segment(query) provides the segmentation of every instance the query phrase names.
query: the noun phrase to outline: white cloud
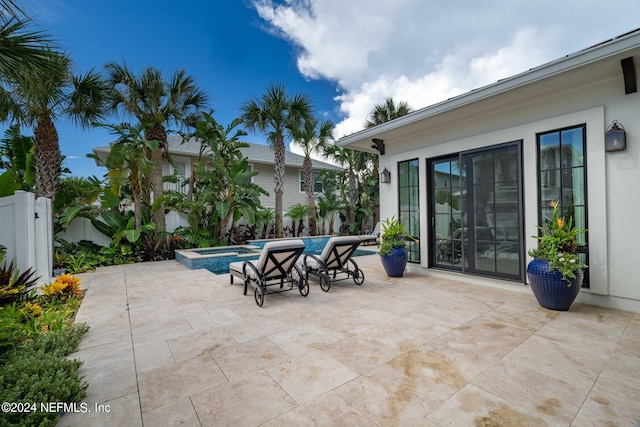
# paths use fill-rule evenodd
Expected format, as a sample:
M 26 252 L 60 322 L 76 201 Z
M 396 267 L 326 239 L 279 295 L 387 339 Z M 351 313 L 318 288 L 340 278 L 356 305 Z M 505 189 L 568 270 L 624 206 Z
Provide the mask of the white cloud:
M 342 94 L 335 97 L 344 118 L 336 127 L 335 137 L 339 137 L 360 130 L 373 106 L 388 97 L 408 102 L 415 110 L 516 74 L 636 28 L 640 5 L 637 0 L 578 0 L 521 2 L 497 0 L 478 2 L 455 0 L 444 2 L 433 0 L 399 0 L 392 2 L 377 0 L 287 0 L 280 2 L 269 0 L 255 0 L 254 7 L 271 28 L 299 49 L 297 64 L 300 72 L 308 78 L 335 80 Z M 616 19 L 602 19 L 608 16 Z

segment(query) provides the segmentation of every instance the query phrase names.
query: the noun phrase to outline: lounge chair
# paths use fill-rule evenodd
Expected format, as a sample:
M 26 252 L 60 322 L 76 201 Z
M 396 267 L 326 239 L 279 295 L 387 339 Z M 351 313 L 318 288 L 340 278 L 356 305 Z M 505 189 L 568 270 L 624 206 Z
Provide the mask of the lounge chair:
M 353 254 L 360 244 L 362 240 L 357 236 L 331 237 L 319 257 L 312 254 L 304 254 L 302 264 L 307 282 L 309 274 L 313 275 L 319 278 L 320 286 L 323 291 L 328 292 L 332 282 L 353 278 L 354 283 L 358 285 L 362 284 L 364 280 L 364 273 L 352 258 Z
M 375 227 L 373 231 L 369 234 L 359 236 L 360 239 L 363 245 L 375 244 L 379 244 L 380 242 L 380 222 L 378 222 Z
M 254 293 L 255 303 L 262 308 L 265 295 L 269 293 L 277 293 L 292 290 L 295 286 L 305 298 L 309 292 L 308 282 L 296 264 L 305 247 L 304 243 L 299 240 L 285 240 L 269 242 L 265 245 L 258 260 L 233 262 L 229 266 L 232 284 L 234 276 L 241 278 L 244 282 L 244 295 L 246 295 L 249 284 L 255 288 Z M 280 288 L 275 291 L 267 292 L 270 287 Z

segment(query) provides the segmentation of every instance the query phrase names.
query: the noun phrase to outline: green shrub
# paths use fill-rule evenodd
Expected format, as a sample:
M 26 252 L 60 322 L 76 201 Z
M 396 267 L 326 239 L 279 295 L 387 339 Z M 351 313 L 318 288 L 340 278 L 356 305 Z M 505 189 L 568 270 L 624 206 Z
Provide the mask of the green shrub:
M 40 403 L 58 402 L 79 403 L 86 395 L 87 384 L 77 372 L 82 364 L 80 360 L 69 360 L 64 357 L 77 349 L 79 342 L 88 329 L 87 325 L 72 325 L 72 326 L 50 333 L 11 350 L 3 358 L 0 367 L 0 394 L 5 402 L 28 402 L 37 404 L 37 411 L 26 413 L 0 413 L 0 426 L 40 426 L 55 425 L 61 414 L 40 411 Z

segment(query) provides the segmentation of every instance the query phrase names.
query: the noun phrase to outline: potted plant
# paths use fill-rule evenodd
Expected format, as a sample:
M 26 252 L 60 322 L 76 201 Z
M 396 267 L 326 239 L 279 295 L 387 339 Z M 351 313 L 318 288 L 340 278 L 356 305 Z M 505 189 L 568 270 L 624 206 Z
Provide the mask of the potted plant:
M 66 256 L 62 250 L 56 249 L 54 253 L 53 266 L 53 276 L 56 277 L 66 273 Z
M 382 222 L 382 230 L 380 248 L 379 252 L 382 264 L 386 272 L 389 277 L 402 277 L 406 267 L 408 257 L 406 247 L 406 240 L 409 236 L 406 233 L 404 225 L 395 215 Z
M 581 263 L 576 252 L 578 247 L 577 236 L 588 231 L 575 228 L 571 216 L 567 220 L 559 215 L 559 203 L 555 201 L 550 203 L 553 208 L 551 216 L 542 227 L 538 227 L 541 235 L 535 237 L 538 241 L 538 247 L 527 252 L 534 258 L 527 266 L 527 277 L 533 293 L 541 306 L 549 309 L 567 311 L 577 296 L 583 281 L 585 264 Z

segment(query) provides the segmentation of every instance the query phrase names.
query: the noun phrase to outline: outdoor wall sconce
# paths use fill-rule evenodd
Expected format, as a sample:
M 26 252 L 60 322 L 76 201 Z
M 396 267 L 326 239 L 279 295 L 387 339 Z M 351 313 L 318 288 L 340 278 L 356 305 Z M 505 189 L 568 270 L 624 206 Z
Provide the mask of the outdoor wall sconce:
M 373 138 L 372 141 L 374 143 L 371 147 L 375 149 L 379 152 L 380 155 L 384 155 L 385 153 L 385 148 L 383 139 Z
M 385 168 L 380 175 L 380 182 L 383 183 L 391 183 L 391 173 Z
M 612 124 L 607 128 L 605 135 L 605 148 L 606 152 L 622 151 L 626 149 L 626 136 L 624 128 L 619 124 L 617 120 L 614 120 Z

